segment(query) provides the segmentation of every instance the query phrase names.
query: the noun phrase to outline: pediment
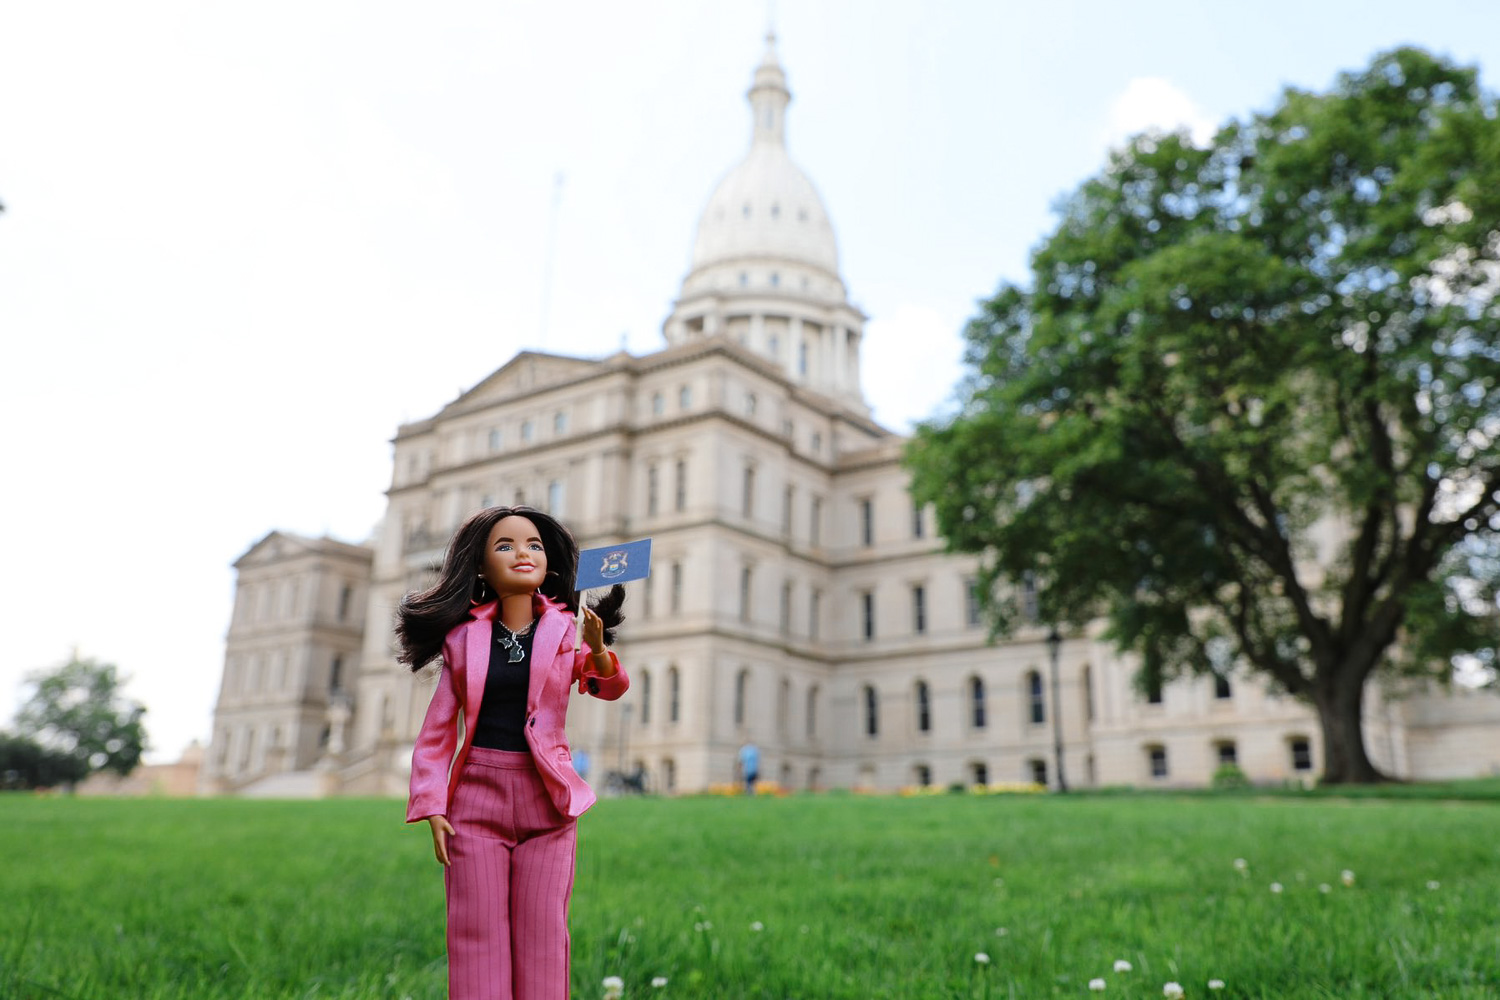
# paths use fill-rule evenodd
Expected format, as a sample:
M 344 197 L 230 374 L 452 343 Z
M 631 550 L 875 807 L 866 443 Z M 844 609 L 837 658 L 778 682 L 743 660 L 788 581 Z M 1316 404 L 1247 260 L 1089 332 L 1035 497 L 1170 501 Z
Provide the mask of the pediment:
M 474 403 L 498 401 L 525 395 L 551 385 L 563 383 L 587 376 L 597 370 L 601 363 L 595 360 L 530 351 L 523 351 L 454 401 L 450 406 L 466 408 Z
M 232 564 L 237 569 L 283 562 L 289 558 L 304 554 L 314 549 L 312 540 L 287 532 L 273 530 L 254 544 Z

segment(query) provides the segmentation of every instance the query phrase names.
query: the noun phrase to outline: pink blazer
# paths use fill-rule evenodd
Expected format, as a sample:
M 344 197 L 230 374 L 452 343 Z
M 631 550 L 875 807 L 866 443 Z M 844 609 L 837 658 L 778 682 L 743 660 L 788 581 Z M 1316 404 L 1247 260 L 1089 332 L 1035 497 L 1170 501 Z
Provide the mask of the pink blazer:
M 527 702 L 526 739 L 540 775 L 556 807 L 566 817 L 577 818 L 597 800 L 593 791 L 573 768 L 565 730 L 566 707 L 575 682 L 580 693 L 591 693 L 604 700 L 617 700 L 629 687 L 628 677 L 611 650 L 616 673 L 604 678 L 593 668 L 587 643 L 574 653 L 575 622 L 564 606 L 538 594 L 535 599 L 539 611 L 533 643 Z M 472 739 L 485 686 L 498 600 L 472 609 L 472 618 L 453 628 L 444 639 L 442 672 L 413 750 L 407 823 L 448 812 Z

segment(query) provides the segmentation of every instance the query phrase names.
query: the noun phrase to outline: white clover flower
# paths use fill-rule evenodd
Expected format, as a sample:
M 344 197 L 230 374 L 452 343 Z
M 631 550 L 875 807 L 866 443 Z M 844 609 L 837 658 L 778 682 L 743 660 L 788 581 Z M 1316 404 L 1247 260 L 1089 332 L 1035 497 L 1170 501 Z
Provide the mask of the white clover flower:
M 654 988 L 664 988 L 668 983 L 668 978 L 663 976 L 655 976 L 651 981 L 651 986 Z
M 1207 988 L 1210 990 L 1222 990 L 1226 987 L 1224 981 L 1219 979 L 1210 979 L 1207 984 Z
M 1106 990 L 1106 981 L 1102 978 L 1092 978 L 1088 984 L 1088 990 L 1096 992 L 1101 992 Z
M 1118 973 L 1123 972 L 1130 972 L 1134 968 L 1129 961 L 1122 959 L 1114 961 L 1113 970 Z
M 1320 883 L 1318 887 L 1318 891 L 1323 894 L 1327 894 L 1331 892 L 1331 886 L 1326 883 Z
M 1346 869 L 1341 872 L 1340 878 L 1344 886 L 1349 887 L 1354 886 L 1356 880 L 1355 873 L 1351 870 Z
M 1182 986 L 1176 982 L 1167 982 L 1163 987 L 1163 996 L 1169 998 L 1180 998 L 1184 996 L 1184 991 Z
M 623 990 L 624 986 L 623 978 L 617 976 L 608 976 L 603 979 L 602 984 L 603 988 L 607 990 Z
M 1270 891 L 1274 894 L 1279 894 L 1283 892 L 1283 887 L 1281 883 L 1277 882 L 1270 883 Z
M 987 965 L 990 963 L 990 959 L 989 955 L 983 952 L 975 953 L 974 960 L 978 965 Z
M 1008 935 L 1008 929 L 1002 926 L 995 929 L 995 936 L 1000 937 L 1004 937 Z
M 1248 869 L 1248 863 L 1246 859 L 1242 858 L 1236 858 L 1233 863 L 1236 870 L 1244 871 Z
M 1441 887 L 1441 883 L 1436 880 L 1429 880 L 1426 884 L 1426 888 L 1430 891 L 1436 891 Z
M 755 921 L 750 924 L 750 930 L 753 932 L 760 932 L 764 930 L 764 926 L 762 922 L 758 921 Z

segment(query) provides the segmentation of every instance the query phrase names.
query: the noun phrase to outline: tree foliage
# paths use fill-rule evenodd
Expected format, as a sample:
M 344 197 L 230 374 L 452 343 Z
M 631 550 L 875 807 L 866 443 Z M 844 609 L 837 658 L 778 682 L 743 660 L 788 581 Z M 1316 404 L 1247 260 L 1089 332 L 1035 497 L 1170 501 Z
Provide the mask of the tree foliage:
M 1000 630 L 1014 623 L 1017 608 L 999 583 L 1035 576 L 1043 619 L 1080 625 L 1104 616 L 1119 648 L 1140 654 L 1144 683 L 1244 664 L 1317 708 L 1324 732 L 1325 781 L 1377 780 L 1364 748 L 1359 714 L 1367 680 L 1381 667 L 1447 677 L 1454 655 L 1494 660 L 1500 554 L 1500 121 L 1475 72 L 1414 49 L 1399 49 L 1340 79 L 1326 95 L 1288 89 L 1272 112 L 1228 124 L 1203 148 L 1183 134 L 1139 136 L 1063 205 L 1060 224 L 1033 255 L 1031 288 L 1003 285 L 966 329 L 968 377 L 957 416 L 921 427 L 908 450 L 916 497 L 933 504 L 952 548 L 984 554 L 985 585 Z
M 47 748 L 25 736 L 0 732 L 0 789 L 8 790 L 53 788 L 62 785 L 72 785 L 87 776 L 87 767 L 83 762 L 68 754 Z
M 35 689 L 17 716 L 22 736 L 69 760 L 72 769 L 66 779 L 69 784 L 94 771 L 109 770 L 126 777 L 138 764 L 145 748 L 144 707 L 123 697 L 120 690 L 124 682 L 114 665 L 76 657 L 54 671 L 35 674 L 28 679 Z

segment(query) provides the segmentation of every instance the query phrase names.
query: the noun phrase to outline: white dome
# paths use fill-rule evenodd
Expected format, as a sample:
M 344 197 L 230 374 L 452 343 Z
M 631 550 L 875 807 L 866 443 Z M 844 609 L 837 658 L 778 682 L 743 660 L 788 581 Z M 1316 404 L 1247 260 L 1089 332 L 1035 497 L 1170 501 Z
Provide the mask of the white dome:
M 765 56 L 756 70 L 748 96 L 752 112 L 752 143 L 747 155 L 719 184 L 700 218 L 692 258 L 692 273 L 717 265 L 744 260 L 795 262 L 820 269 L 837 281 L 838 261 L 836 242 L 826 209 L 808 177 L 792 162 L 785 148 L 784 131 L 785 110 L 791 98 L 776 54 L 773 36 L 768 36 Z
M 788 260 L 811 265 L 838 276 L 838 257 L 835 237 L 825 207 L 808 177 L 792 162 L 783 145 L 757 142 L 744 160 L 721 181 L 700 217 L 692 258 L 694 272 L 715 264 L 748 258 Z

